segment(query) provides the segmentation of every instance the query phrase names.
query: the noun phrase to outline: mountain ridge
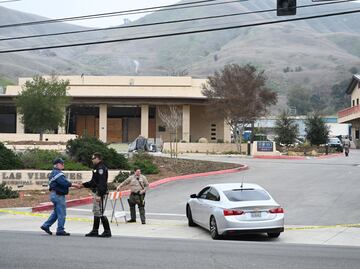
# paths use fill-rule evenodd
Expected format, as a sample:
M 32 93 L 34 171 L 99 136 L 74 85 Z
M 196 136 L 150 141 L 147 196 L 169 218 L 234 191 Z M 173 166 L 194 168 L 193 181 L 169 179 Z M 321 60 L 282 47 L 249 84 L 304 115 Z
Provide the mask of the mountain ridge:
M 7 54 L 0 54 L 0 74 L 14 80 L 20 76 L 30 76 L 36 74 L 46 74 L 54 72 L 65 75 L 74 74 L 103 75 L 166 75 L 186 73 L 195 77 L 206 77 L 230 63 L 246 64 L 251 63 L 266 71 L 271 86 L 284 97 L 292 87 L 298 85 L 310 91 L 315 90 L 329 97 L 332 85 L 351 76 L 350 69 L 354 67 L 360 70 L 360 21 L 357 14 L 352 15 L 261 26 L 248 28 L 163 38 L 89 46 Z M 149 27 L 123 29 L 94 32 L 83 35 L 69 35 L 29 40 L 19 40 L 0 42 L 0 49 L 19 47 L 86 41 L 115 39 L 141 35 L 164 33 L 188 29 L 202 29 L 222 25 L 244 24 L 250 21 L 262 21 L 280 19 L 273 13 L 260 14 L 232 17 L 208 21 L 198 21 Z M 153 13 L 131 23 L 138 24 L 171 20 L 268 9 L 275 8 L 273 1 L 254 0 L 223 5 Z M 46 25 L 37 25 L 4 30 L 0 28 L 0 36 L 14 36 L 89 29 L 65 23 L 55 23 Z M 348 10 L 360 7 L 360 3 L 346 3 L 346 5 L 327 5 L 314 8 L 298 8 L 298 16 L 303 16 Z M 0 25 L 22 21 L 45 19 L 32 14 L 27 14 L 0 7 Z M 301 5 L 312 3 L 311 1 L 302 1 Z

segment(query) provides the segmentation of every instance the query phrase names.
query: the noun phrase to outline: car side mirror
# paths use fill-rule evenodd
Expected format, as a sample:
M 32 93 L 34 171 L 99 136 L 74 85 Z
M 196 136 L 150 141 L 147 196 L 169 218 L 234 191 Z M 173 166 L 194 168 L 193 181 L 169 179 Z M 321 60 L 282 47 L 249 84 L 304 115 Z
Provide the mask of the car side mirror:
M 197 195 L 196 194 L 192 194 L 191 193 L 190 198 L 197 198 Z

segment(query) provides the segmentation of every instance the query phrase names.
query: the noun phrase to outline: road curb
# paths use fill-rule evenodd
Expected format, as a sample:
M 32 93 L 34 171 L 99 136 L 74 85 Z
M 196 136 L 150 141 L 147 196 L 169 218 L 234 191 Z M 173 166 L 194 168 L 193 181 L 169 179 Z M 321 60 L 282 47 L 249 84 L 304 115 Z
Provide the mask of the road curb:
M 325 159 L 338 157 L 343 156 L 343 153 L 336 153 L 334 154 L 324 155 L 316 157 L 316 159 Z
M 184 180 L 213 175 L 226 174 L 231 173 L 235 173 L 243 171 L 250 168 L 246 165 L 241 165 L 240 167 L 232 169 L 221 170 L 217 171 L 212 171 L 208 172 L 177 176 L 161 179 L 157 181 L 150 183 L 148 187 L 152 189 L 164 184 L 180 180 Z M 89 196 L 84 198 L 76 199 L 66 201 L 67 207 L 71 207 L 84 205 L 92 203 L 93 197 Z M 48 211 L 53 209 L 53 203 L 43 203 L 31 208 L 33 212 L 37 212 Z M 131 193 L 128 191 L 124 191 L 122 193 L 125 197 Z
M 280 159 L 297 160 L 304 160 L 308 158 L 304 156 L 274 156 L 259 155 L 257 156 L 252 157 L 255 159 Z
M 277 156 L 269 156 L 263 155 L 255 156 L 252 158 L 257 159 L 278 159 L 297 160 L 305 160 L 313 158 L 314 159 L 325 159 L 339 157 L 344 155 L 341 153 L 334 153 L 336 154 L 322 155 L 317 157 L 305 156 L 287 156 L 283 155 Z

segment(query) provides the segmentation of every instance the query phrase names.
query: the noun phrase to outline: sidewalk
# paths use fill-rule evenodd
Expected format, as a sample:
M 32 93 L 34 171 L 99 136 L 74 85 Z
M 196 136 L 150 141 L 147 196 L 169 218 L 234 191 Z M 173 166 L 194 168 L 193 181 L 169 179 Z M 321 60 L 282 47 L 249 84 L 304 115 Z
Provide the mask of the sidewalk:
M 321 228 L 311 227 L 309 228 L 301 226 L 286 226 L 285 232 L 277 239 L 268 239 L 266 235 L 246 236 L 237 238 L 237 240 L 288 243 L 311 244 L 333 245 L 360 246 L 360 228 L 350 227 Z M 163 238 L 175 238 L 203 240 L 212 240 L 208 231 L 198 227 L 188 227 L 186 221 L 176 220 L 170 220 L 148 219 L 146 226 L 139 223 L 127 224 L 120 218 L 118 227 L 115 223 L 110 224 L 114 236 L 154 237 Z M 0 230 L 37 232 L 41 235 L 46 235 L 39 228 L 49 214 L 30 213 L 28 209 L 19 210 L 15 209 L 12 214 L 10 210 L 4 210 L 0 211 Z M 72 214 L 68 216 L 66 224 L 66 230 L 71 233 L 84 235 L 91 230 L 92 220 L 91 216 L 87 217 Z M 52 228 L 53 232 L 56 228 L 56 224 Z

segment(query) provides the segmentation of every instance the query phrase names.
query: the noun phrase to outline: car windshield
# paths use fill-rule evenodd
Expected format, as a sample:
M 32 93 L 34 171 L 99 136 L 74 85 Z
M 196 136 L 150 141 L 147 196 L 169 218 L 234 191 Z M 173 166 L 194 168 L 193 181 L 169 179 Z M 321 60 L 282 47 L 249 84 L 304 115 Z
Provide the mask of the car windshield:
M 340 140 L 336 138 L 332 138 L 328 140 L 330 141 L 328 142 L 333 143 L 340 143 Z
M 270 196 L 264 191 L 263 190 L 251 189 L 232 189 L 234 190 L 230 190 L 224 191 L 224 193 L 229 200 L 234 202 L 239 201 L 249 201 L 266 200 L 270 200 Z

